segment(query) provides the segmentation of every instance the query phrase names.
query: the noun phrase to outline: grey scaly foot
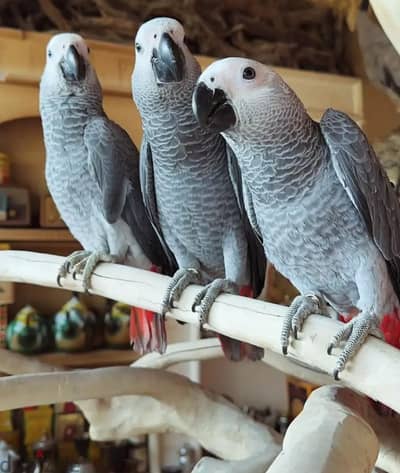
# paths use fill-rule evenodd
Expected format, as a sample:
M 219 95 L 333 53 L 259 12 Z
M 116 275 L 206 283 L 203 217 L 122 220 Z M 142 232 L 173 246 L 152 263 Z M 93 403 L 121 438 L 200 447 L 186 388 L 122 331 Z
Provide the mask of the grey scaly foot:
M 195 311 L 199 313 L 199 319 L 201 325 L 207 322 L 208 315 L 213 304 L 218 296 L 222 293 L 239 294 L 239 289 L 237 285 L 230 280 L 226 279 L 216 279 L 206 286 L 198 293 L 192 306 L 192 311 Z
M 82 251 L 80 256 L 76 255 L 74 259 L 74 263 L 71 267 L 72 275 L 75 280 L 78 274 L 82 274 L 82 283 L 84 291 L 87 292 L 90 286 L 90 279 L 93 273 L 96 266 L 101 262 L 115 263 L 117 260 L 116 256 L 101 252 L 94 252 Z
M 88 257 L 91 253 L 89 251 L 81 250 L 77 250 L 67 257 L 66 258 L 64 262 L 60 268 L 58 272 L 57 279 L 57 284 L 62 288 L 61 279 L 66 277 L 70 270 L 73 266 L 84 258 Z
M 161 310 L 161 314 L 165 316 L 168 311 L 173 308 L 174 302 L 180 298 L 183 291 L 191 284 L 200 284 L 200 274 L 196 269 L 192 268 L 181 268 L 174 274 L 168 286 L 162 301 Z
M 333 348 L 338 346 L 341 341 L 346 341 L 345 345 L 337 360 L 333 375 L 334 375 L 335 380 L 339 380 L 339 373 L 344 370 L 346 364 L 357 352 L 369 334 L 377 336 L 381 338 L 382 336 L 378 328 L 379 324 L 379 320 L 374 314 L 366 313 L 361 313 L 353 318 L 350 322 L 346 323 L 343 328 L 341 328 L 333 338 L 329 346 L 327 351 L 329 355 L 332 353 Z
M 285 356 L 288 352 L 289 340 L 290 334 L 293 332 L 294 339 L 298 339 L 298 333 L 301 329 L 304 322 L 307 317 L 312 314 L 322 314 L 324 305 L 320 295 L 314 294 L 298 295 L 292 302 L 284 319 L 281 334 L 281 341 L 282 351 Z

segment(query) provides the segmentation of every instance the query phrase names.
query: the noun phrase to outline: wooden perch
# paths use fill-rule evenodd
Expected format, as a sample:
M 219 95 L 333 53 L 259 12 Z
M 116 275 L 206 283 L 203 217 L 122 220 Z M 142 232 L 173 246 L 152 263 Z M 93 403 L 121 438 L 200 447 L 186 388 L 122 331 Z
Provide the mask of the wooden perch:
M 147 380 L 150 384 L 147 396 L 133 395 L 114 397 L 110 399 L 90 400 L 77 402 L 90 423 L 91 437 L 98 440 L 120 439 L 144 433 L 171 430 L 187 434 L 196 439 L 207 449 L 216 453 L 225 460 L 203 458 L 196 466 L 192 473 L 264 473 L 279 451 L 280 443 L 273 432 L 263 425 L 255 423 L 223 398 L 208 392 L 178 375 L 163 373 L 163 383 L 155 386 L 152 378 Z M 400 416 L 379 416 L 369 399 L 337 386 L 331 386 L 315 392 L 307 402 L 305 412 L 290 426 L 285 443 L 285 453 L 272 468 L 274 472 L 286 472 L 285 456 L 290 454 L 296 472 L 303 472 L 300 468 L 302 460 L 307 465 L 312 462 L 313 467 L 310 471 L 327 473 L 334 470 L 318 470 L 324 457 L 331 468 L 337 454 L 342 462 L 355 451 L 350 441 L 343 447 L 340 440 L 345 435 L 354 435 L 353 427 L 359 432 L 366 430 L 367 436 L 360 435 L 354 447 L 361 448 L 372 441 L 371 427 L 379 439 L 380 449 L 377 465 L 391 473 L 400 473 L 400 451 L 398 439 L 400 428 Z M 198 359 L 209 359 L 222 356 L 222 351 L 215 338 L 172 344 L 164 355 L 147 355 L 134 363 L 134 367 L 164 368 L 180 362 Z M 0 370 L 13 374 L 55 371 L 54 367 L 38 362 L 33 358 L 19 355 L 5 350 L 0 350 Z M 61 373 L 54 373 L 60 384 L 52 383 L 53 389 L 57 386 L 57 392 L 76 392 L 78 397 L 88 394 L 85 377 L 60 377 Z M 111 392 L 102 387 L 109 384 L 101 369 L 95 371 L 103 395 Z M 8 379 L 2 379 L 0 383 L 0 400 L 9 393 Z M 300 462 L 290 453 L 293 449 L 305 451 L 308 456 L 303 455 Z M 318 455 L 307 444 L 314 445 L 309 439 L 313 436 L 323 440 L 322 444 L 315 442 Z M 99 388 L 92 380 L 88 382 L 94 391 L 91 396 L 97 396 Z M 31 399 L 28 393 L 34 389 L 25 383 L 25 396 Z M 375 443 L 367 456 L 368 463 L 374 455 Z M 329 439 L 332 435 L 337 449 L 329 447 Z M 131 393 L 137 392 L 137 384 L 131 383 Z M 49 392 L 49 398 L 55 399 L 58 394 Z M 227 424 L 241 427 L 226 429 Z M 306 442 L 305 447 L 299 446 L 300 442 Z
M 209 392 L 180 375 L 156 370 L 187 359 L 209 358 L 222 355 L 221 348 L 216 354 L 215 339 L 210 345 L 209 340 L 199 340 L 197 349 L 193 343 L 184 343 L 170 346 L 167 353 L 162 356 L 147 355 L 133 364 L 154 368 L 145 370 L 129 368 L 106 373 L 101 369 L 97 370 L 92 379 L 87 383 L 85 373 L 77 372 L 71 377 L 71 373 L 54 373 L 50 375 L 54 382 L 30 387 L 30 383 L 35 377 L 30 376 L 25 379 L 23 390 L 10 393 L 9 381 L 14 378 L 4 378 L 0 380 L 0 409 L 4 408 L 2 400 L 12 397 L 16 402 L 34 402 L 45 393 L 49 400 L 61 396 L 66 399 L 72 396 L 78 399 L 85 397 L 95 397 L 101 392 L 104 398 L 76 402 L 89 422 L 91 438 L 100 441 L 124 439 L 140 434 L 173 431 L 191 436 L 200 442 L 208 450 L 229 461 L 203 458 L 195 471 L 206 473 L 264 473 L 279 452 L 281 443 L 279 435 L 266 426 L 254 421 L 235 406 L 220 396 Z M 5 350 L 0 350 L 0 370 L 12 374 L 53 372 L 56 368 L 27 357 Z M 108 398 L 107 386 L 120 384 L 121 380 L 130 385 L 129 390 L 130 395 Z M 30 393 L 31 389 L 36 390 L 34 401 Z M 143 389 L 147 392 L 146 396 L 134 394 L 143 393 Z M 139 373 L 139 378 L 135 381 L 135 373 Z M 43 380 L 42 375 L 38 374 L 38 378 Z M 235 427 L 227 429 L 227 425 Z
M 283 316 L 288 308 L 252 299 L 229 295 L 221 295 L 211 309 L 208 327 L 216 332 L 263 347 L 277 354 L 281 354 L 280 335 Z M 341 375 L 342 382 L 348 386 L 371 397 L 400 412 L 400 378 L 397 374 L 400 363 L 400 351 L 370 336 L 354 359 Z M 120 265 L 100 264 L 91 279 L 92 293 L 157 312 L 160 308 L 161 300 L 169 281 L 168 277 L 154 273 Z M 289 357 L 292 361 L 322 373 L 331 374 L 335 365 L 336 357 L 327 355 L 326 348 L 331 338 L 341 326 L 339 322 L 320 316 L 311 316 L 306 322 L 299 339 L 289 347 Z M 56 277 L 63 258 L 45 254 L 14 251 L 1 251 L 0 256 L 0 280 L 37 284 L 50 287 L 57 287 Z M 198 315 L 191 311 L 191 304 L 200 287 L 190 286 L 184 293 L 176 308 L 172 310 L 169 316 L 189 323 L 198 324 Z M 81 283 L 70 278 L 62 281 L 66 290 L 82 291 Z M 125 392 L 118 392 L 119 386 L 115 386 L 114 396 Z
M 398 0 L 371 0 L 370 2 L 376 16 L 383 29 L 397 51 L 400 55 L 400 4 Z
M 268 471 L 268 473 L 332 473 L 336 472 L 357 473 L 372 472 L 378 455 L 379 442 L 372 428 L 365 420 L 365 415 L 372 407 L 369 400 L 345 388 L 337 386 L 327 386 L 314 391 L 307 401 L 302 412 L 290 425 L 284 439 L 282 451 Z

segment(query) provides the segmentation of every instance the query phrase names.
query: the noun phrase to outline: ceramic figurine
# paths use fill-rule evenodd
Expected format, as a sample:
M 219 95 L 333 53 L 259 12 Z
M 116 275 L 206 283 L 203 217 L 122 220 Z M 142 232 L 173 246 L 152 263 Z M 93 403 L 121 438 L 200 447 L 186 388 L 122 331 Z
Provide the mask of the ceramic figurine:
M 129 347 L 130 343 L 129 327 L 131 308 L 129 305 L 119 302 L 115 302 L 112 306 L 106 313 L 104 321 L 105 327 L 104 326 L 105 340 L 108 346 L 114 348 L 125 348 Z M 132 310 L 136 310 L 133 307 Z
M 7 347 L 11 350 L 26 354 L 31 354 L 41 352 L 47 349 L 50 344 L 50 332 L 48 324 L 45 318 L 39 315 L 37 311 L 32 306 L 28 305 L 20 310 L 16 315 L 13 321 L 8 325 L 6 337 L 7 341 Z
M 75 294 L 62 308 L 54 317 L 53 326 L 53 331 L 55 343 L 57 350 L 71 352 L 80 351 L 91 348 L 93 342 L 95 327 L 95 316 L 79 299 Z

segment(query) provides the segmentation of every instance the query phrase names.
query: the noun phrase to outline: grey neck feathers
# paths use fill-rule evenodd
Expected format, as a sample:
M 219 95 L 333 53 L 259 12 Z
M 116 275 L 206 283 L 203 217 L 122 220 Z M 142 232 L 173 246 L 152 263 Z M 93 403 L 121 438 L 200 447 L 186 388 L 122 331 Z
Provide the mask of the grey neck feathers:
M 251 131 L 241 130 L 233 130 L 225 133 L 226 139 L 237 155 L 245 181 L 250 189 L 262 185 L 264 198 L 270 205 L 283 204 L 305 195 L 314 185 L 321 173 L 326 169 L 328 161 L 328 150 L 320 131 L 319 125 L 310 118 L 302 107 L 294 108 L 275 107 L 269 110 L 269 116 L 261 125 L 265 131 L 261 132 L 254 127 L 247 127 Z
M 176 174 L 177 167 L 186 168 L 189 172 L 196 173 L 204 172 L 205 165 L 210 172 L 215 171 L 226 165 L 225 159 L 225 142 L 220 135 L 209 129 L 202 129 L 195 118 L 191 104 L 192 93 L 195 81 L 193 79 L 184 86 L 171 88 L 168 95 L 165 88 L 158 96 L 143 92 L 134 96 L 141 114 L 144 133 L 152 149 L 153 159 L 159 173 L 168 174 Z
M 96 94 L 90 95 L 88 94 L 84 96 L 75 95 L 63 96 L 41 96 L 40 105 L 41 116 L 43 121 L 50 120 L 53 122 L 62 122 L 67 119 L 69 121 L 76 119 L 80 122 L 85 123 L 92 117 L 104 114 L 101 97 Z

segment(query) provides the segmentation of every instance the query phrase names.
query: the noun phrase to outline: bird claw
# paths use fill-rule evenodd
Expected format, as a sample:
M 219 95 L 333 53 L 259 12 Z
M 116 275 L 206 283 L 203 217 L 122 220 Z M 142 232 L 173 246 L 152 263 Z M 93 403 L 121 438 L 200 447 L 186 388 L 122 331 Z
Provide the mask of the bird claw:
M 287 314 L 284 319 L 281 334 L 281 341 L 282 351 L 285 356 L 288 352 L 290 334 L 293 333 L 294 339 L 298 341 L 298 336 L 304 322 L 308 316 L 312 314 L 321 313 L 323 308 L 323 301 L 320 295 L 312 294 L 307 294 L 303 295 L 300 295 L 295 298 L 290 306 Z
M 59 273 L 57 276 L 57 285 L 61 288 L 63 287 L 61 283 L 61 280 L 63 276 Z
M 174 274 L 166 290 L 161 306 L 161 314 L 165 317 L 166 313 L 170 310 L 176 307 L 174 302 L 179 299 L 184 290 L 191 284 L 195 284 L 199 283 L 200 279 L 200 273 L 196 269 L 192 268 L 181 268 Z
M 338 369 L 334 369 L 333 374 L 333 376 L 336 381 L 340 381 L 339 375 L 339 371 Z
M 338 380 L 340 372 L 343 371 L 347 363 L 358 351 L 369 334 L 376 335 L 379 329 L 377 329 L 379 322 L 377 318 L 374 314 L 364 314 L 362 313 L 356 316 L 336 333 L 328 347 L 328 354 L 331 355 L 333 348 L 338 347 L 341 341 L 345 341 L 345 345 L 337 360 L 333 374 L 335 379 Z
M 232 281 L 228 279 L 216 279 L 210 283 L 203 288 L 197 295 L 192 306 L 192 311 L 199 313 L 199 318 L 200 326 L 207 322 L 208 316 L 212 306 L 218 296 L 222 293 L 239 294 L 239 290 L 237 285 Z
M 99 252 L 92 252 L 84 250 L 79 250 L 74 252 L 66 258 L 66 260 L 61 267 L 57 277 L 57 284 L 62 288 L 61 279 L 70 273 L 74 281 L 79 274 L 83 274 L 83 280 L 82 282 L 84 291 L 88 292 L 90 282 L 90 278 L 97 264 L 101 262 L 115 262 L 116 258 L 115 256 Z
M 295 340 L 298 340 L 298 331 L 297 326 L 294 326 L 293 329 L 293 335 Z

